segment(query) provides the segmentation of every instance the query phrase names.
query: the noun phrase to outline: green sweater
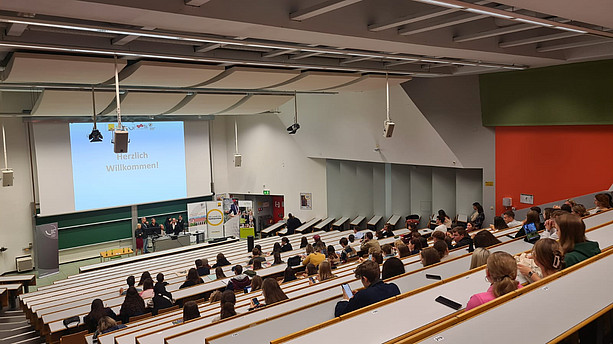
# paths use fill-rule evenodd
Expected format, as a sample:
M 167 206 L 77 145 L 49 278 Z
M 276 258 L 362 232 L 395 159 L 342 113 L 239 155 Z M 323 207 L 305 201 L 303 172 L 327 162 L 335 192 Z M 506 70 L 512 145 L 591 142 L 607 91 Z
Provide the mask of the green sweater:
M 565 254 L 564 259 L 566 267 L 569 267 L 593 256 L 600 253 L 600 251 L 598 243 L 593 241 L 588 241 L 576 244 L 573 250 Z

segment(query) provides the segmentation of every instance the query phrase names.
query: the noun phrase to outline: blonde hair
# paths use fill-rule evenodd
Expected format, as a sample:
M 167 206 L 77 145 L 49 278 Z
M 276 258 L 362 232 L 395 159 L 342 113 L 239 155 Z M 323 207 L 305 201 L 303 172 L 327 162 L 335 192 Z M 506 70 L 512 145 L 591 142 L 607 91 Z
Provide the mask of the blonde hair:
M 517 264 L 515 258 L 508 253 L 500 251 L 491 254 L 487 260 L 487 270 L 489 274 L 489 278 L 493 288 L 493 292 L 496 297 L 504 295 L 517 289 L 518 287 L 518 282 L 516 281 L 517 273 Z
M 331 271 L 331 265 L 329 261 L 325 260 L 319 264 L 319 273 L 318 271 L 319 277 L 319 282 L 336 277 Z
M 549 238 L 544 238 L 539 240 L 534 244 L 532 252 L 534 260 L 544 268 L 542 272 L 545 277 L 551 273 L 556 272 L 561 270 L 563 266 L 563 257 L 562 248 L 558 242 Z
M 97 329 L 99 333 L 101 333 L 108 329 L 115 327 L 117 325 L 115 320 L 108 316 L 102 316 L 98 322 L 98 324 Z
M 470 269 L 473 269 L 480 266 L 487 264 L 487 261 L 490 255 L 490 251 L 488 249 L 481 247 L 477 247 L 472 254 L 471 258 Z

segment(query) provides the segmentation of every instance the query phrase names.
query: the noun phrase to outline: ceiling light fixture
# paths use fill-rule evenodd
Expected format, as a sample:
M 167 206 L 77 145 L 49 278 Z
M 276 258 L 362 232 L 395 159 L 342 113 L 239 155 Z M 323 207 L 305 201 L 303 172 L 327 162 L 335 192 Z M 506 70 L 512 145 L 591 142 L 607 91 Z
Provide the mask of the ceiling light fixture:
M 483 14 L 495 17 L 506 19 L 513 19 L 513 17 L 508 15 L 496 13 L 497 12 L 492 12 L 484 10 L 477 9 L 471 8 L 466 8 L 466 11 L 478 14 Z
M 588 32 L 586 31 L 577 29 L 561 26 L 555 26 L 556 29 L 560 29 L 563 30 L 578 33 L 585 34 Z
M 448 3 L 440 1 L 432 0 L 415 0 L 417 1 L 428 4 L 444 7 L 460 9 L 463 9 L 464 7 L 459 5 Z

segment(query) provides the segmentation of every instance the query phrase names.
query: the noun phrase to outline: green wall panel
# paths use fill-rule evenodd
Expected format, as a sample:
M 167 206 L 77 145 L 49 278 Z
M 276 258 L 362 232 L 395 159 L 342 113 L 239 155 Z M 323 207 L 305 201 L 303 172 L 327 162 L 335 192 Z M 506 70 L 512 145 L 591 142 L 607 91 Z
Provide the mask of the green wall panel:
M 533 69 L 523 71 L 486 74 L 479 76 L 483 126 L 523 126 L 546 125 L 580 125 L 613 124 L 613 60 L 607 60 Z

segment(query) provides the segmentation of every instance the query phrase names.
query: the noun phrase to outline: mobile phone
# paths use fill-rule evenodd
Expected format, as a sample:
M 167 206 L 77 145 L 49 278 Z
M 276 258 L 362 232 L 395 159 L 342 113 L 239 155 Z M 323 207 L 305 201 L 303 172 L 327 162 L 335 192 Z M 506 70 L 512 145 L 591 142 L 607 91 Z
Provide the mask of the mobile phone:
M 442 280 L 442 277 L 440 275 L 426 274 L 425 276 L 427 279 Z
M 309 277 L 310 282 L 314 284 L 317 283 L 317 279 L 316 281 L 315 278 L 311 276 L 312 277 Z
M 258 299 L 255 297 L 251 299 L 251 300 L 254 305 L 254 306 L 258 306 L 260 304 Z
M 438 296 L 435 300 L 435 301 L 447 306 L 453 309 L 458 310 L 462 308 L 462 306 L 461 304 L 449 299 L 442 296 Z
M 251 292 L 252 288 L 251 286 L 248 286 L 244 288 L 244 293 L 248 293 Z
M 351 289 L 348 284 L 342 284 L 341 286 L 343 291 L 344 291 L 348 298 L 352 298 L 353 296 L 352 290 Z

